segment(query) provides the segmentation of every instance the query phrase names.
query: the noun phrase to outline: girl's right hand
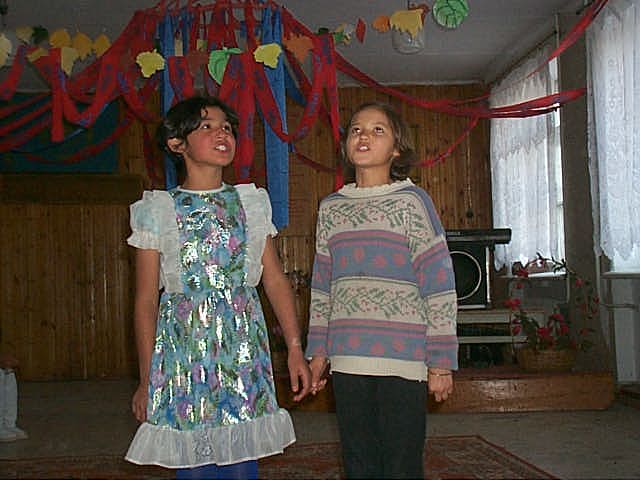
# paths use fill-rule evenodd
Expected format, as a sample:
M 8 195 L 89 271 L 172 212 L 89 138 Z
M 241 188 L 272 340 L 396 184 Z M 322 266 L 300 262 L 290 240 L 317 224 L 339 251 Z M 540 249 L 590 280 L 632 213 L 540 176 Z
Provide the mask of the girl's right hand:
M 326 369 L 328 365 L 327 357 L 312 357 L 310 364 L 310 368 L 312 376 L 311 381 L 311 392 L 314 396 L 325 387 L 328 378 L 324 374 Z
M 141 383 L 138 387 L 134 393 L 132 400 L 132 410 L 135 417 L 141 423 L 146 421 L 146 412 L 148 400 L 148 386 Z

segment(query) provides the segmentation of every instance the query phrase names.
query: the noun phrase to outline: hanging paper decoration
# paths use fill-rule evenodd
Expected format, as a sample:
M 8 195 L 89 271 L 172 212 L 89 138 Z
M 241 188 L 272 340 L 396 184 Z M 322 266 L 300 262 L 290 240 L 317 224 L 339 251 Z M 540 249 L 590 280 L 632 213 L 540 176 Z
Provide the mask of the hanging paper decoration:
M 215 50 L 210 53 L 208 59 L 208 69 L 210 76 L 219 84 L 223 83 L 222 82 L 225 70 L 230 57 L 233 54 L 241 54 L 242 50 L 235 48 L 224 48 L 221 50 Z
M 33 31 L 32 33 L 31 40 L 33 44 L 37 45 L 47 40 L 49 36 L 48 30 L 42 26 L 38 25 L 38 26 L 33 27 Z
M 347 45 L 350 44 L 352 37 L 355 32 L 355 28 L 352 24 L 342 23 L 336 29 L 334 33 L 334 44 L 338 44 L 342 43 Z
M 469 11 L 469 8 L 466 0 L 436 0 L 433 6 L 432 14 L 436 22 L 443 27 L 452 29 L 458 27 L 467 16 Z
M 93 41 L 93 49 L 97 57 L 101 57 L 111 46 L 109 38 L 105 34 L 101 34 Z
M 400 31 L 409 33 L 414 39 L 423 27 L 423 9 L 411 9 L 409 10 L 401 10 L 393 13 L 389 20 L 390 26 Z
M 48 52 L 42 48 L 38 47 L 27 55 L 27 59 L 32 63 L 36 62 L 37 60 L 43 56 L 47 56 Z
M 69 77 L 72 73 L 74 62 L 80 57 L 76 49 L 68 46 L 61 47 L 61 68 Z
M 389 17 L 385 15 L 380 15 L 382 16 L 379 16 L 373 21 L 372 26 L 374 29 L 381 33 L 385 33 L 389 31 L 391 27 L 390 25 L 390 21 Z
M 165 66 L 165 60 L 155 49 L 151 52 L 142 52 L 136 56 L 136 62 L 141 68 L 142 73 L 145 78 L 149 78 L 157 71 L 163 70 Z
M 12 50 L 12 44 L 10 40 L 3 34 L 5 33 L 0 33 L 0 67 L 2 67 L 6 64 L 10 54 Z
M 313 44 L 312 40 L 308 37 L 303 35 L 298 35 L 294 34 L 289 38 L 282 41 L 287 50 L 289 50 L 295 57 L 298 62 L 303 63 L 306 59 L 310 50 L 313 48 Z
M 264 64 L 271 68 L 275 68 L 277 65 L 279 55 L 282 53 L 282 48 L 276 43 L 269 43 L 271 44 L 263 45 L 259 46 L 254 50 L 253 55 L 256 62 Z
M 63 28 L 64 29 L 59 29 L 55 31 L 50 35 L 49 40 L 50 45 L 55 48 L 70 47 L 71 45 L 71 38 L 67 30 Z
M 93 43 L 91 39 L 84 33 L 79 32 L 72 38 L 72 44 L 73 48 L 77 51 L 79 59 L 83 60 L 91 54 L 93 50 Z
M 30 43 L 32 39 L 34 33 L 34 29 L 32 27 L 24 26 L 16 28 L 15 33 L 16 33 L 16 37 L 24 43 Z
M 358 19 L 355 32 L 356 36 L 360 43 L 363 43 L 366 30 L 366 26 L 365 22 L 361 19 Z

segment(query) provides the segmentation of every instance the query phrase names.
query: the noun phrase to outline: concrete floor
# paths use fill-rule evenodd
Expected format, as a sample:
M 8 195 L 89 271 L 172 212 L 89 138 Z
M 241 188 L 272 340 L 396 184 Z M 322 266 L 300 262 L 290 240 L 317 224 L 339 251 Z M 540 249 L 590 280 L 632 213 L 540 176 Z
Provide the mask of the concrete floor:
M 478 435 L 561 479 L 640 479 L 640 410 L 617 400 L 608 410 L 598 411 L 468 414 L 430 414 L 427 423 L 428 435 Z M 136 428 L 136 423 L 129 411 L 130 397 L 135 385 L 133 381 L 24 382 L 19 384 L 19 426 L 28 433 L 29 439 L 10 443 L 0 443 L 0 459 L 29 458 L 74 455 L 93 455 L 124 454 Z M 292 412 L 299 443 L 339 440 L 334 414 L 322 412 L 297 412 Z

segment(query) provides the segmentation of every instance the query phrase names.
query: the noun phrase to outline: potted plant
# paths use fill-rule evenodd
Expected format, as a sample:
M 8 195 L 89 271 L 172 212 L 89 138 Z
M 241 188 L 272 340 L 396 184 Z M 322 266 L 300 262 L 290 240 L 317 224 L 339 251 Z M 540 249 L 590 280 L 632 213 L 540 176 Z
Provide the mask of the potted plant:
M 586 327 L 580 328 L 576 335 L 571 329 L 566 306 L 556 305 L 553 312 L 542 325 L 524 309 L 519 298 L 511 297 L 505 304 L 512 310 L 511 326 L 513 335 L 524 335 L 526 339 L 524 345 L 516 350 L 516 356 L 519 364 L 526 371 L 567 371 L 573 369 L 577 351 L 585 351 L 593 345 L 589 337 L 593 329 Z M 574 311 L 583 316 L 585 320 L 591 320 L 598 311 L 599 300 L 590 283 L 582 278 L 573 270 L 569 268 L 564 260 L 560 261 L 553 258 L 546 258 L 539 254 L 536 258 L 514 272 L 518 280 L 514 288 L 521 288 L 528 279 L 530 270 L 563 271 L 570 285 L 575 287 L 571 300 Z

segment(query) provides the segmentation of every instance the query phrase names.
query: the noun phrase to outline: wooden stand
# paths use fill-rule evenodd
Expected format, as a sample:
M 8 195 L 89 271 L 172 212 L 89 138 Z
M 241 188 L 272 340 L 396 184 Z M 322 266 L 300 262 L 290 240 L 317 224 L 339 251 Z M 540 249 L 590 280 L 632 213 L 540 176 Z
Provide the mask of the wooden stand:
M 429 413 L 485 413 L 578 410 L 605 410 L 613 403 L 615 390 L 613 376 L 607 372 L 551 373 L 524 373 L 516 367 L 493 367 L 495 368 L 460 370 L 454 374 L 454 394 L 444 402 L 438 403 L 430 395 L 427 405 Z M 335 412 L 335 404 L 330 380 L 326 388 L 315 396 L 309 396 L 299 403 L 293 402 L 288 377 L 277 377 L 276 382 L 278 401 L 282 407 L 302 411 L 312 411 Z

